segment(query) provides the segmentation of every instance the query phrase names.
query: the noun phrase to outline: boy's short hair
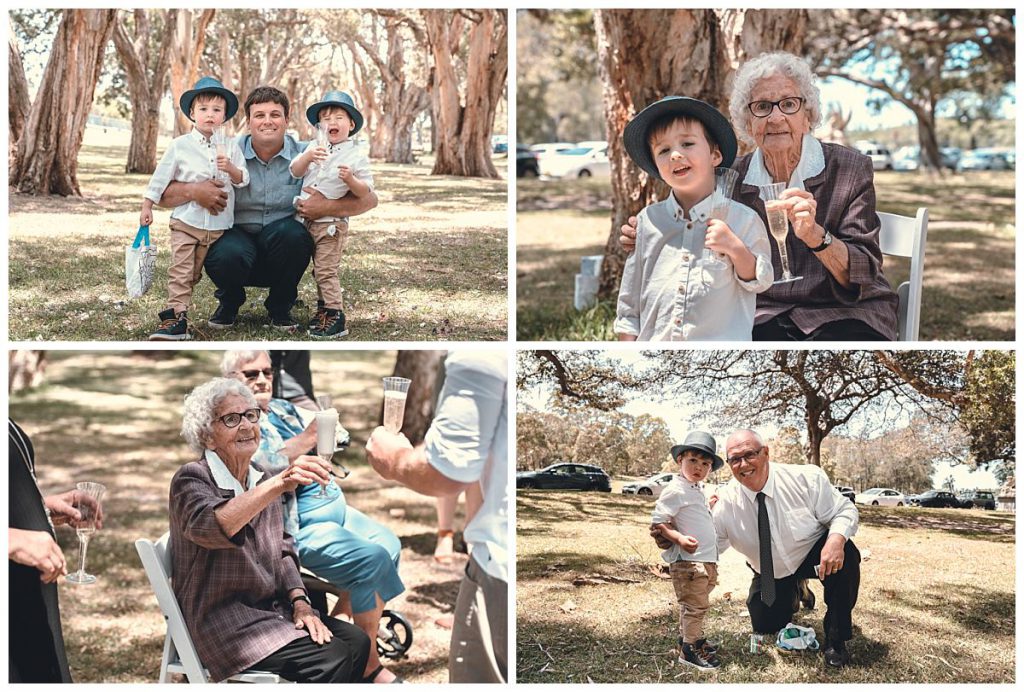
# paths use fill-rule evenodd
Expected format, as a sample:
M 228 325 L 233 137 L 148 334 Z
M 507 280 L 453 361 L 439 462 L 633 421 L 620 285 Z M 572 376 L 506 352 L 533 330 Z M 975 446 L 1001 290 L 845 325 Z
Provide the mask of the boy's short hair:
M 356 127 L 356 123 L 352 116 L 348 111 L 348 110 L 340 106 L 334 105 L 326 105 L 319 109 L 317 114 L 318 122 L 326 116 L 337 113 L 344 113 L 349 119 L 351 123 L 350 132 Z
M 282 106 L 284 111 L 285 118 L 287 119 L 289 115 L 289 101 L 285 93 L 274 87 L 268 86 L 260 86 L 253 89 L 248 96 L 244 104 L 245 113 L 248 120 L 251 106 L 253 105 L 271 102 Z
M 681 457 L 687 454 L 688 452 L 697 455 L 699 459 L 709 461 L 713 466 L 714 462 L 714 458 L 708 453 L 695 449 L 685 449 L 676 456 L 675 461 L 678 463 Z
M 227 99 L 219 93 L 211 91 L 205 91 L 197 94 L 193 99 L 191 106 L 192 111 L 199 104 L 206 103 L 218 100 L 222 102 L 225 108 L 227 108 Z
M 721 154 L 721 147 L 706 124 L 696 118 L 688 117 L 672 113 L 668 113 L 654 120 L 648 128 L 646 133 L 647 143 L 650 148 L 653 144 L 654 139 L 665 132 L 678 122 L 690 125 L 698 125 L 703 133 L 712 151 L 718 150 Z

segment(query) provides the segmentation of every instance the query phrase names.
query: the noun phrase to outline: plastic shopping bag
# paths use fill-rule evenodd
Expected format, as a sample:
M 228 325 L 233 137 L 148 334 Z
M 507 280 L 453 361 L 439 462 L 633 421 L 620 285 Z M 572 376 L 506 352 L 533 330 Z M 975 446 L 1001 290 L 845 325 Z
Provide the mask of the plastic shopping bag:
M 790 623 L 778 633 L 776 645 L 781 649 L 788 651 L 817 651 L 819 647 L 814 630 L 810 628 L 798 626 L 792 623 Z
M 141 226 L 138 231 L 133 243 L 125 248 L 125 263 L 126 289 L 130 298 L 138 298 L 145 294 L 152 285 L 157 253 L 157 247 L 150 242 L 149 226 Z

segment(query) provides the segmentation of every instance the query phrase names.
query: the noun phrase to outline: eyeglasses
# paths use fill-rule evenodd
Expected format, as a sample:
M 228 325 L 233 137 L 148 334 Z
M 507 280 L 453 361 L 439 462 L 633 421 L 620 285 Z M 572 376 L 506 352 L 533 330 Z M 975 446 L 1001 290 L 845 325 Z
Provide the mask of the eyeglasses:
M 742 462 L 749 462 L 756 457 L 759 456 L 764 449 L 763 446 L 756 450 L 748 451 L 740 455 L 730 457 L 726 460 L 731 467 Z
M 762 118 L 768 117 L 777 105 L 782 114 L 791 115 L 800 111 L 805 101 L 803 97 L 788 97 L 777 101 L 760 100 L 748 103 L 748 109 L 755 117 Z
M 236 373 L 242 374 L 247 382 L 252 382 L 256 381 L 261 373 L 268 380 L 273 378 L 274 372 L 272 368 L 260 369 L 233 371 Z
M 235 428 L 239 426 L 243 417 L 251 424 L 256 424 L 260 419 L 262 411 L 258 408 L 252 408 L 240 413 L 230 413 L 215 419 L 220 421 L 226 428 Z

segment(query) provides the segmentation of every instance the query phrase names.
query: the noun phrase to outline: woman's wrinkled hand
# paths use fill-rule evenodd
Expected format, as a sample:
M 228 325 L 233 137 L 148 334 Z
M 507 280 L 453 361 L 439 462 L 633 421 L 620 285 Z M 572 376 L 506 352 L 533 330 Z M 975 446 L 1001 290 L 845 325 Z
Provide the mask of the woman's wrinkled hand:
M 821 242 L 821 232 L 817 230 L 816 216 L 817 204 L 812 194 L 806 191 L 795 188 L 789 188 L 782 193 L 781 199 L 787 203 L 787 215 L 796 236 L 810 247 L 817 247 Z
M 280 475 L 288 491 L 293 491 L 298 485 L 308 485 L 312 483 L 327 484 L 331 480 L 329 463 L 314 455 L 301 455 L 290 462 L 289 466 Z
M 321 645 L 331 641 L 333 637 L 332 633 L 316 614 L 309 604 L 301 600 L 297 600 L 293 605 L 293 619 L 296 629 L 305 629 L 314 642 Z

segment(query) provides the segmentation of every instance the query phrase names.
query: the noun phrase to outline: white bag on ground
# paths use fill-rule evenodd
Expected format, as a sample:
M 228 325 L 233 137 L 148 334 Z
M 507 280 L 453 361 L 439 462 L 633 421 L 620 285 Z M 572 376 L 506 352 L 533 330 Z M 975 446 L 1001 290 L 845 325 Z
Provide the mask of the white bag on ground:
M 125 273 L 126 289 L 130 298 L 138 298 L 145 294 L 152 285 L 155 268 L 157 249 L 150 241 L 148 226 L 141 226 L 132 244 L 125 248 Z
M 794 623 L 790 623 L 778 633 L 776 645 L 781 649 L 789 651 L 817 651 L 820 645 L 816 639 L 815 633 L 813 629 L 796 625 Z

